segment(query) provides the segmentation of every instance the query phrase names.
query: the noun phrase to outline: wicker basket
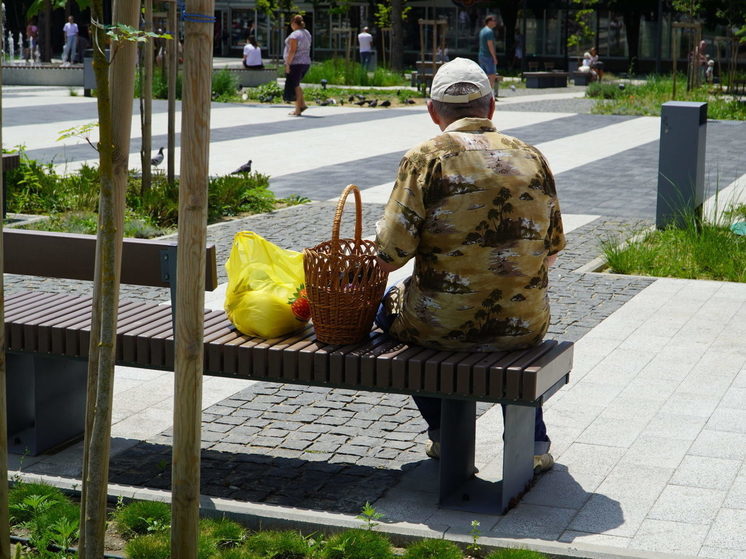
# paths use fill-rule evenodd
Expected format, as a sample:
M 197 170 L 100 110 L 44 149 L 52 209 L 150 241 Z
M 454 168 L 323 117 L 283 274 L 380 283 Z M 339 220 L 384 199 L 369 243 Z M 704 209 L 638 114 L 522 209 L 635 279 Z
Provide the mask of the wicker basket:
M 362 227 L 362 205 L 359 189 L 354 185 L 348 185 L 340 197 L 334 217 L 331 240 L 304 250 L 304 261 L 306 290 L 317 339 L 322 342 L 335 345 L 355 343 L 362 340 L 370 331 L 376 312 L 386 286 L 388 275 L 378 264 L 375 242 L 361 239 Z M 351 192 L 355 194 L 356 214 L 354 239 L 340 239 L 339 234 L 341 218 L 347 196 Z

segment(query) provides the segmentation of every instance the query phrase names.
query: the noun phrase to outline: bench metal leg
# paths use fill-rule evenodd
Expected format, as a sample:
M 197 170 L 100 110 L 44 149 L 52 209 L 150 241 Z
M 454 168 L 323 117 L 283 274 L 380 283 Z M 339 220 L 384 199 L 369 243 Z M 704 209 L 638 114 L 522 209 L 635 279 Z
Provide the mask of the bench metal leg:
M 7 371 L 8 433 L 9 453 L 36 455 L 83 435 L 85 410 L 87 363 L 80 360 L 50 357 L 34 354 L 13 353 L 7 352 L 6 357 Z
M 503 474 L 501 503 L 503 510 L 507 509 L 513 500 L 517 500 L 523 493 L 533 478 L 533 463 L 535 408 L 526 406 L 506 405 L 504 416 L 504 431 Z
M 533 448 L 535 408 L 528 406 L 509 405 L 505 407 L 504 432 L 503 480 L 499 482 L 490 482 L 474 476 L 475 437 L 476 433 L 476 402 L 443 398 L 440 431 L 441 454 L 440 459 L 440 505 L 445 508 L 479 513 L 504 514 L 524 493 L 533 477 Z

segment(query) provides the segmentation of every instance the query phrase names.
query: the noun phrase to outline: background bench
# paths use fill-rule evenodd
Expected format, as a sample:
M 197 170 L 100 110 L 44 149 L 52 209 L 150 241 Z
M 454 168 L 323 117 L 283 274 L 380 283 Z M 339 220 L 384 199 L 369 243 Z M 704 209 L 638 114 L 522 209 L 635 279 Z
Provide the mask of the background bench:
M 439 351 L 403 344 L 374 329 L 362 343 L 334 347 L 317 341 L 310 326 L 294 334 L 273 339 L 244 336 L 233 327 L 222 311 L 204 311 L 204 373 L 208 375 L 379 392 L 426 395 L 442 398 L 441 452 L 439 485 L 441 505 L 465 510 L 502 513 L 524 493 L 533 478 L 533 441 L 534 407 L 539 406 L 567 382 L 572 365 L 572 343 L 549 340 L 530 350 L 486 353 Z M 86 367 L 90 329 L 90 297 L 22 291 L 6 298 L 5 321 L 9 370 L 17 383 L 33 376 L 38 384 L 48 384 L 54 388 L 43 398 L 56 401 L 55 417 L 80 415 L 78 435 L 82 433 Z M 120 302 L 117 341 L 117 364 L 173 371 L 174 349 L 171 309 L 168 305 L 129 301 Z M 473 478 L 475 448 L 476 402 L 480 401 L 506 404 L 503 469 L 503 480 L 496 484 Z M 51 421 L 48 408 L 36 405 L 35 416 L 15 408 L 14 430 L 10 440 L 16 451 L 30 440 L 18 421 L 33 422 L 36 450 L 60 437 L 59 424 L 40 426 L 41 421 Z M 55 390 L 74 391 L 79 394 L 62 397 Z M 123 259 L 126 267 L 133 262 Z
M 552 71 L 547 72 L 524 72 L 523 76 L 526 82 L 526 88 L 539 88 L 562 87 L 567 87 L 568 72 Z
M 589 72 L 574 71 L 571 75 L 574 85 L 579 86 L 583 85 L 587 85 L 593 81 L 593 73 L 589 71 Z

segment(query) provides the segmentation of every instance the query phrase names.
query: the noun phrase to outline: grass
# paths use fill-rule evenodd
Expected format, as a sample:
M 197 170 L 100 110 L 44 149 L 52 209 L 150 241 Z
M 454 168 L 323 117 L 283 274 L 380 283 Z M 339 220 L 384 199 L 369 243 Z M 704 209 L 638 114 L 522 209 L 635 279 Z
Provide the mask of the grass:
M 673 81 L 670 76 L 649 75 L 643 84 L 637 85 L 622 83 L 595 82 L 590 84 L 586 92 L 587 96 L 599 100 L 591 111 L 596 114 L 608 114 L 660 116 L 661 104 L 672 100 Z M 746 120 L 746 103 L 730 100 L 711 85 L 705 85 L 687 92 L 686 87 L 686 77 L 682 74 L 677 77 L 676 90 L 676 100 L 681 101 L 708 102 L 708 118 L 726 120 Z
M 379 103 L 388 100 L 392 106 L 403 106 L 425 101 L 420 92 L 408 88 L 396 89 L 381 89 L 372 87 L 358 88 L 354 89 L 328 86 L 324 89 L 307 87 L 303 89 L 306 101 L 322 105 L 342 105 L 354 103 L 360 100 L 357 96 L 361 96 L 367 99 L 376 99 Z M 242 93 L 245 97 L 242 101 L 268 103 L 283 103 L 283 90 L 274 81 L 254 88 L 245 88 Z
M 712 223 L 689 216 L 684 220 L 684 226 L 679 228 L 673 226 L 639 235 L 621 245 L 616 239 L 602 242 L 602 250 L 611 271 L 615 273 L 637 275 L 737 282 L 746 282 L 746 238 L 731 231 L 728 223 Z M 738 206 L 729 212 L 733 217 L 746 216 L 746 206 Z

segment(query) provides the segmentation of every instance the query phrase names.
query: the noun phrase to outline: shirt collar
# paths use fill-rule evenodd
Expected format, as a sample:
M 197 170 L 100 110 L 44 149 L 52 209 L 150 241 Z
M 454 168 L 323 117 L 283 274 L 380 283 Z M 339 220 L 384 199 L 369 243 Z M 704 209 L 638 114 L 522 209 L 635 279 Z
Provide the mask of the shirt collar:
M 497 131 L 490 119 L 475 117 L 466 117 L 453 122 L 442 132 L 486 132 Z

